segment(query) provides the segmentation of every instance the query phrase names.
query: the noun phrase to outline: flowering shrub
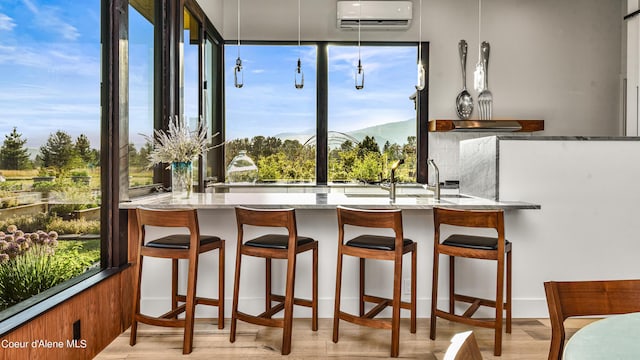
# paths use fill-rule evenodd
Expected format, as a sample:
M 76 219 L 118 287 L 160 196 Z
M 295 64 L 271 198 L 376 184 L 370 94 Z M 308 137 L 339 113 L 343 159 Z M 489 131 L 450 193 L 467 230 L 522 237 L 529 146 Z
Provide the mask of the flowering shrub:
M 58 244 L 58 233 L 54 231 L 47 232 L 39 230 L 31 233 L 25 233 L 14 225 L 9 225 L 4 232 L 0 231 L 0 319 L 3 310 L 81 274 L 99 265 L 100 253 L 98 240 L 95 248 L 88 248 L 90 242 L 70 241 L 63 241 Z
M 51 230 L 49 233 L 39 230 L 32 233 L 26 233 L 19 229 L 14 225 L 8 225 L 5 232 L 0 231 L 0 264 L 6 263 L 8 261 L 24 254 L 36 246 L 42 246 L 46 254 L 53 254 L 58 244 L 57 238 L 58 236 L 57 232 Z

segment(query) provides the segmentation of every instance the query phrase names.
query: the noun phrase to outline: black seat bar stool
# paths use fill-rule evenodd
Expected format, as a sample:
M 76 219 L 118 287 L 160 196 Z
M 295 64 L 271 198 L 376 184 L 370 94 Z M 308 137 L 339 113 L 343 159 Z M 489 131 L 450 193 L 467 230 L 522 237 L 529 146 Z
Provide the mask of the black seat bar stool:
M 410 333 L 416 333 L 416 272 L 417 244 L 413 241 L 403 237 L 402 214 L 400 209 L 386 210 L 370 210 L 354 209 L 338 206 L 337 211 L 339 235 L 333 332 L 333 342 L 337 344 L 339 335 L 339 320 L 345 320 L 360 325 L 376 328 L 392 330 L 391 357 L 399 357 L 400 308 L 408 309 L 411 313 Z M 394 262 L 394 270 L 393 293 L 392 300 L 365 294 L 365 259 L 390 260 Z M 342 311 L 340 307 L 343 264 L 343 254 L 360 258 L 359 317 Z M 345 225 L 370 228 L 388 228 L 394 230 L 395 236 L 361 235 L 345 242 Z M 402 260 L 405 253 L 411 253 L 411 302 L 401 302 L 402 266 Z M 386 306 L 392 306 L 392 320 L 374 319 Z M 376 304 L 369 312 L 365 313 L 365 302 L 370 302 Z
M 161 210 L 137 208 L 136 213 L 139 234 L 136 277 L 134 291 L 134 299 L 130 343 L 131 347 L 136 344 L 137 328 L 138 322 L 157 326 L 178 327 L 184 327 L 183 354 L 188 354 L 192 352 L 195 309 L 196 304 L 218 306 L 218 329 L 224 329 L 224 263 L 225 241 L 216 236 L 208 236 L 200 235 L 197 211 L 192 209 Z M 154 317 L 142 314 L 140 308 L 142 272 L 143 261 L 144 257 L 152 257 L 172 259 L 172 306 L 170 311 L 158 317 Z M 198 262 L 199 254 L 209 251 L 219 249 L 218 280 L 218 299 L 205 298 L 196 296 Z M 188 228 L 189 234 L 173 234 L 146 242 L 146 226 L 177 228 L 176 227 Z M 187 259 L 189 263 L 188 268 L 186 295 L 178 295 L 178 259 Z M 178 314 L 185 313 L 184 319 L 179 319 Z M 177 306 L 180 301 L 185 303 Z
M 312 330 L 317 332 L 318 326 L 318 242 L 311 238 L 298 236 L 294 209 L 252 209 L 244 207 L 236 207 L 236 214 L 238 234 L 237 250 L 231 325 L 230 341 L 235 343 L 237 324 L 237 320 L 264 326 L 283 327 L 282 355 L 290 354 L 291 346 L 293 311 L 293 304 L 312 308 Z M 241 269 L 241 260 L 243 255 L 265 258 L 266 262 L 266 299 L 265 313 L 255 316 L 238 311 L 238 305 Z M 313 261 L 312 280 L 312 300 L 294 298 L 296 262 L 297 254 L 305 252 L 312 250 Z M 287 270 L 285 290 L 284 296 L 272 294 L 271 283 L 271 259 L 287 259 Z M 288 234 L 266 234 L 244 242 L 244 225 L 263 227 L 281 227 L 287 229 Z M 284 318 L 271 318 L 277 313 L 284 310 Z M 271 302 L 279 302 L 274 307 Z
M 435 341 L 436 329 L 436 317 L 471 325 L 494 329 L 494 356 L 501 356 L 502 345 L 503 311 L 506 311 L 506 332 L 511 334 L 512 306 L 511 286 L 512 282 L 512 244 L 505 239 L 504 218 L 503 210 L 484 210 L 450 209 L 435 207 L 433 211 L 434 217 L 434 249 L 430 338 Z M 496 283 L 496 296 L 493 300 L 455 293 L 455 261 L 456 257 L 492 260 L 497 262 Z M 449 255 L 449 312 L 437 308 L 439 258 L 440 254 Z M 468 228 L 482 228 L 495 229 L 497 236 L 493 237 L 471 235 L 467 233 L 451 235 L 441 242 L 441 228 L 442 224 Z M 480 306 L 495 308 L 495 317 L 490 320 L 471 318 Z M 462 315 L 455 314 L 455 301 L 471 304 Z M 506 297 L 504 292 L 505 272 L 506 261 Z

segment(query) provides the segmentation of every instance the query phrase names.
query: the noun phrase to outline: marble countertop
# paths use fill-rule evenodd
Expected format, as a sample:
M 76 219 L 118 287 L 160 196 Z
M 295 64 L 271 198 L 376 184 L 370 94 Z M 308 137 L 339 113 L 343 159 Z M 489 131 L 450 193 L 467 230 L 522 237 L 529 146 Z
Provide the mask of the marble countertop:
M 319 209 L 334 209 L 339 205 L 360 208 L 370 208 L 431 209 L 435 206 L 459 208 L 490 209 L 539 209 L 541 205 L 515 201 L 497 201 L 464 195 L 450 194 L 443 195 L 440 200 L 435 200 L 432 196 L 422 195 L 399 195 L 393 203 L 386 194 L 374 193 L 370 194 L 362 193 L 353 194 L 337 193 L 291 193 L 279 192 L 251 193 L 233 192 L 231 193 L 193 193 L 189 199 L 171 197 L 170 193 L 152 195 L 125 202 L 120 202 L 120 209 L 133 209 L 140 206 L 155 208 L 184 208 L 215 209 L 232 208 L 239 205 L 251 207 L 274 208 Z
M 640 141 L 640 136 L 586 136 L 578 135 L 556 136 L 545 136 L 533 135 L 529 136 L 507 135 L 491 135 L 486 138 L 493 137 L 499 140 L 513 140 L 536 141 Z

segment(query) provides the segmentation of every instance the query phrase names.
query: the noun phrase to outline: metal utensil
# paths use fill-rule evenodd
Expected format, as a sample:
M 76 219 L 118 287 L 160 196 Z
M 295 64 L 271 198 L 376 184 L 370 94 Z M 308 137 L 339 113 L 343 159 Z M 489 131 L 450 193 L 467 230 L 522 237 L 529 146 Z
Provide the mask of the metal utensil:
M 488 120 L 492 119 L 492 104 L 493 100 L 492 93 L 488 89 L 488 65 L 490 50 L 490 46 L 488 42 L 482 42 L 481 47 L 481 60 L 483 65 L 484 71 L 484 78 L 483 89 L 478 96 L 478 106 L 480 113 L 480 120 Z
M 483 85 L 484 87 L 485 72 L 483 63 L 482 58 L 482 54 L 479 46 L 479 52 L 478 61 L 476 64 L 474 72 L 474 80 L 473 82 L 475 91 L 479 93 L 484 89 Z
M 470 116 L 473 111 L 473 100 L 470 94 L 467 90 L 466 85 L 466 70 L 467 50 L 468 48 L 466 40 L 460 40 L 458 46 L 460 58 L 462 73 L 462 84 L 463 86 L 461 92 L 457 95 L 456 100 L 456 108 L 457 116 L 462 120 L 467 120 Z

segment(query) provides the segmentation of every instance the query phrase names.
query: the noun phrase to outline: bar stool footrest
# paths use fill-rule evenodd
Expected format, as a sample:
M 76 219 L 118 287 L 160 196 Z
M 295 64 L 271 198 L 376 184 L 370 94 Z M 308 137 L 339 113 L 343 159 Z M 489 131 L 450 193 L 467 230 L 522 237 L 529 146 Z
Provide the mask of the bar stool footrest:
M 296 305 L 308 307 L 312 307 L 314 305 L 313 304 L 312 300 L 298 298 L 294 298 L 294 305 Z M 271 300 L 273 301 L 280 302 L 284 303 L 285 299 L 285 297 L 281 295 L 279 295 L 271 294 Z
M 363 301 L 373 303 L 389 302 L 388 306 L 392 306 L 392 301 L 391 299 L 370 295 L 363 295 Z M 402 301 L 400 303 L 400 307 L 403 309 L 411 310 L 411 303 Z
M 344 320 L 355 324 L 360 325 L 381 329 L 392 329 L 392 324 L 390 320 L 377 319 L 367 318 L 366 315 L 362 317 L 353 315 L 342 311 L 338 311 L 338 317 L 340 320 Z
M 495 320 L 484 320 L 471 318 L 460 315 L 452 314 L 448 312 L 442 310 L 436 309 L 435 312 L 435 316 L 443 318 L 448 320 L 453 321 L 459 322 L 475 326 L 488 328 L 495 329 Z
M 158 317 L 158 318 L 167 319 L 174 319 L 180 314 L 186 311 L 186 304 L 183 304 L 174 309 L 173 309 L 166 313 L 159 316 Z
M 496 301 L 482 298 L 464 295 L 458 294 L 454 294 L 454 300 L 457 301 L 469 303 L 474 304 L 472 303 L 479 302 L 480 306 L 484 306 L 496 308 Z
M 284 319 L 275 319 L 256 316 L 251 315 L 238 311 L 236 315 L 237 320 L 241 320 L 241 321 L 257 325 L 273 327 L 277 327 L 284 328 Z
M 212 298 L 196 297 L 195 299 L 195 303 L 197 304 L 213 306 L 219 306 L 221 300 Z M 186 302 L 186 296 L 184 295 L 177 295 L 177 300 L 180 302 Z
M 284 302 L 281 302 L 274 306 L 273 306 L 268 310 L 264 312 L 257 316 L 257 317 L 261 318 L 265 318 L 269 319 L 270 318 L 274 315 L 283 310 L 284 310 Z
M 185 321 L 184 319 L 172 319 L 155 317 L 141 314 L 135 314 L 135 320 L 140 323 L 144 323 L 150 325 L 166 327 L 184 327 Z

